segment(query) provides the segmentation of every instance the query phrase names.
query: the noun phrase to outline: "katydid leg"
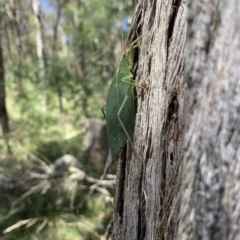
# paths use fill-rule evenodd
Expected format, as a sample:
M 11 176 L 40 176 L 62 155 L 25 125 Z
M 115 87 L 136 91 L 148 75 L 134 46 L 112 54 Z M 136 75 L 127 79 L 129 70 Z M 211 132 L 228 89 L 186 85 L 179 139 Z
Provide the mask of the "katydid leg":
M 132 81 L 128 81 L 125 79 L 133 79 L 133 75 L 132 74 L 125 77 L 122 79 L 120 80 L 130 85 L 135 87 L 144 89 L 144 88 L 138 85 L 134 84 L 134 82 Z
M 117 114 L 117 117 L 120 124 L 128 139 L 131 145 L 132 151 L 133 149 L 133 143 L 126 129 L 125 128 L 125 127 L 120 117 L 122 110 L 123 110 L 126 103 L 129 97 L 130 97 L 129 94 L 131 94 L 132 90 L 132 86 L 131 89 L 129 88 L 130 91 L 128 91 L 127 95 L 126 95 L 120 108 Z
M 106 109 L 106 104 L 105 106 L 101 108 L 102 112 L 104 116 L 105 119 L 106 117 L 106 111 L 103 110 Z

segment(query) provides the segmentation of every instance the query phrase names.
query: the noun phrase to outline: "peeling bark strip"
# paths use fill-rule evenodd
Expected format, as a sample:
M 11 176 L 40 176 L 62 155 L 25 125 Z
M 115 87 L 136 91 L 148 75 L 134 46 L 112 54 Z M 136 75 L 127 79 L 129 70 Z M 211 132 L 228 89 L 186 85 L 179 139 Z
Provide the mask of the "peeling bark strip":
M 185 170 L 183 176 L 179 227 L 177 239 L 187 240 L 196 239 L 240 239 L 240 141 L 240 16 L 240 1 L 209 0 L 201 1 L 189 1 L 189 30 L 186 48 L 187 52 L 186 64 L 187 68 L 187 79 L 189 87 L 189 111 L 192 115 L 189 121 L 189 128 L 186 139 L 184 162 Z
M 130 43 L 138 36 L 144 35 L 135 57 L 136 75 L 136 84 L 146 86 L 144 90 L 137 89 L 137 112 L 134 133 L 134 149 L 136 153 L 134 156 L 127 152 L 123 152 L 119 161 L 114 211 L 113 230 L 113 239 L 156 239 L 173 238 L 176 226 L 177 195 L 179 188 L 179 169 L 182 156 L 182 145 L 184 121 L 185 117 L 184 112 L 186 89 L 184 81 L 184 64 L 183 53 L 186 36 L 186 7 L 184 1 L 151 1 L 141 0 L 138 4 L 129 39 Z

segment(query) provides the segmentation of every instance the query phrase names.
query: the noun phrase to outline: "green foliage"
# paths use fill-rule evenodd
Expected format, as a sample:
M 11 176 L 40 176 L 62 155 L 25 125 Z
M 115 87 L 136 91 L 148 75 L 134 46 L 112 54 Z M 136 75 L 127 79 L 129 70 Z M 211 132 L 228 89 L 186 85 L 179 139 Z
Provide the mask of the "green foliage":
M 28 202 L 29 203 L 25 210 L 15 215 L 6 222 L 0 225 L 0 230 L 1 232 L 11 225 L 24 219 L 34 218 L 38 221 L 32 226 L 26 227 L 26 225 L 16 229 L 5 235 L 7 239 L 49 239 L 57 239 L 61 240 L 68 239 L 93 239 L 99 240 L 104 233 L 112 214 L 111 205 L 112 204 L 108 197 L 102 195 L 95 192 L 90 192 L 79 198 L 79 203 L 82 207 L 78 210 L 71 213 L 67 213 L 67 208 L 62 208 L 61 211 L 54 209 L 46 203 L 51 201 L 51 199 L 44 198 L 38 199 L 31 198 Z M 0 211 L 0 218 L 6 214 L 6 209 L 1 204 Z M 42 229 L 40 228 L 44 221 L 46 223 Z
M 47 163 L 55 161 L 58 158 L 66 154 L 70 154 L 74 156 L 78 156 L 81 151 L 83 144 L 83 136 L 81 135 L 77 135 L 77 136 L 68 140 L 43 141 L 38 143 L 37 149 L 35 150 L 35 154 L 41 159 L 45 160 L 46 162 Z M 59 139 L 61 139 L 60 137 L 59 135 Z

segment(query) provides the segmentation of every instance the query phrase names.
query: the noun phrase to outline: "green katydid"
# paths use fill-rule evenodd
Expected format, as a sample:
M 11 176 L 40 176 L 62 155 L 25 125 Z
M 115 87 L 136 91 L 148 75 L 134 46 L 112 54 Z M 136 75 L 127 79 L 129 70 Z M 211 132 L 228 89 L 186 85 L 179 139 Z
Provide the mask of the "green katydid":
M 107 128 L 112 160 L 116 160 L 128 139 L 133 150 L 133 144 L 129 134 L 131 134 L 135 118 L 134 90 L 135 86 L 132 72 L 133 66 L 133 60 L 134 48 L 137 46 L 138 42 L 142 36 L 132 42 L 128 51 L 123 54 L 120 59 L 118 66 L 111 83 L 108 92 L 107 100 L 106 105 L 106 116 Z

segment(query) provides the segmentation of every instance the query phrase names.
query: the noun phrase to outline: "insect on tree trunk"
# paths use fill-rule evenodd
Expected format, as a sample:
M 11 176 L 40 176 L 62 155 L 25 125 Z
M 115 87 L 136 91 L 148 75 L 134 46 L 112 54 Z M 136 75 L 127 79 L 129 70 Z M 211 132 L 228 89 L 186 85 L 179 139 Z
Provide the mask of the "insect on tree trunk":
M 117 179 L 112 227 L 110 239 L 240 239 L 239 217 L 240 213 L 240 182 L 239 178 L 240 148 L 240 40 L 240 2 L 236 0 L 228 1 L 221 0 L 189 1 L 187 10 L 186 1 L 146 1 L 140 0 L 137 6 L 130 35 L 129 42 L 144 34 L 135 57 L 136 72 L 134 72 L 136 84 L 146 86 L 144 90 L 136 88 L 137 110 L 134 129 L 133 140 L 135 154 L 131 153 L 129 143 L 120 156 L 118 163 Z

